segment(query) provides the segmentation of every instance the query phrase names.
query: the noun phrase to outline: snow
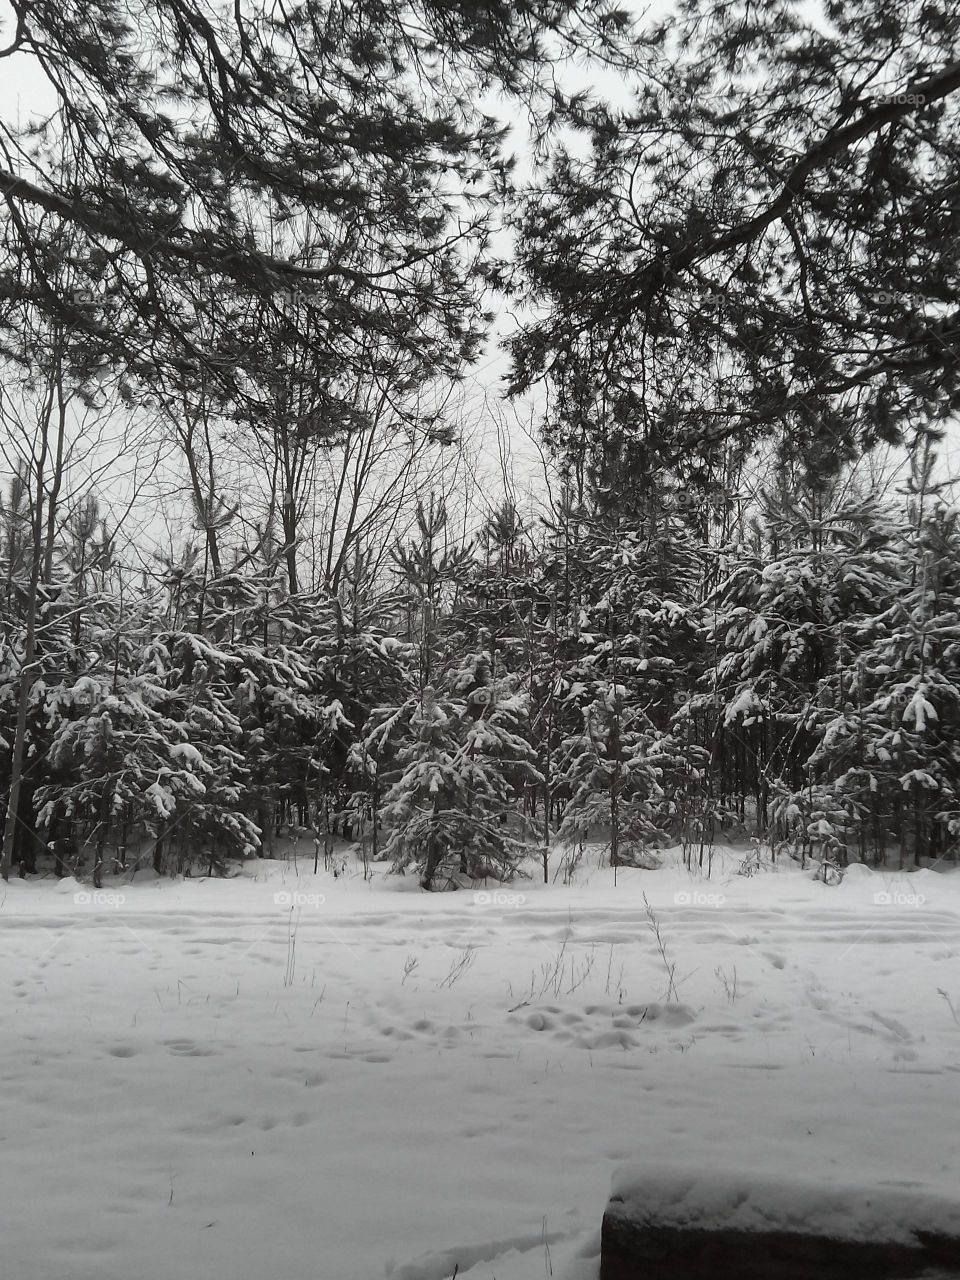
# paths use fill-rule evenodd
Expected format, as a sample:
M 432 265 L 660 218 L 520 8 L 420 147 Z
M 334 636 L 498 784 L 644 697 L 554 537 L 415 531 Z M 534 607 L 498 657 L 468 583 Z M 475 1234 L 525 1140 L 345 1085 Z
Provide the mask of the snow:
M 724 718 L 724 724 L 729 726 L 740 717 L 745 715 L 756 708 L 762 707 L 762 703 L 751 686 L 746 686 L 740 690 L 736 697 L 730 702 L 725 711 Z
M 311 874 L 291 863 L 253 861 L 233 880 L 112 879 L 98 892 L 75 881 L 17 880 L 0 892 L 0 943 L 7 975 L 0 1010 L 0 1217 L 4 1274 L 40 1280 L 247 1280 L 450 1280 L 581 1280 L 597 1280 L 600 1221 L 615 1173 L 624 1190 L 660 1188 L 660 1207 L 754 1217 L 781 1211 L 784 1175 L 815 1187 L 796 1212 L 853 1231 L 878 1228 L 872 1195 L 899 1195 L 911 1214 L 939 1221 L 960 1185 L 960 1131 L 954 1122 L 960 1067 L 960 876 L 951 868 L 900 876 L 854 868 L 833 888 L 793 866 L 739 877 L 743 851 L 719 851 L 710 880 L 690 876 L 671 854 L 660 872 L 598 870 L 591 850 L 571 887 L 527 881 L 444 894 L 422 894 L 411 877 Z
M 903 712 L 903 722 L 913 722 L 917 733 L 924 733 L 927 721 L 937 722 L 938 717 L 935 707 L 925 696 L 925 690 L 923 685 L 915 691 Z
M 176 812 L 176 797 L 169 788 L 163 786 L 158 780 L 147 787 L 144 793 L 148 800 L 155 808 L 160 817 L 164 819 L 170 818 Z
M 170 757 L 188 769 L 200 772 L 209 772 L 210 768 L 204 760 L 200 752 L 191 743 L 174 743 L 167 748 Z

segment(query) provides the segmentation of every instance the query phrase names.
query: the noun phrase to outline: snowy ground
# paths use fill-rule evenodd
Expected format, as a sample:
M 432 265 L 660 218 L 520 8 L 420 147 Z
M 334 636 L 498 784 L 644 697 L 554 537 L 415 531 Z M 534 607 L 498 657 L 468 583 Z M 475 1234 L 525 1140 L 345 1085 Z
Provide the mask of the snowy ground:
M 594 1280 L 599 1223 L 616 1166 L 806 1175 L 829 1184 L 901 1183 L 914 1195 L 956 1195 L 960 1180 L 960 876 L 952 871 L 890 877 L 854 868 L 840 887 L 826 887 L 793 868 L 748 879 L 732 874 L 736 857 L 707 882 L 678 869 L 648 872 L 585 871 L 574 888 L 525 882 L 484 893 L 421 894 L 410 880 L 314 877 L 277 862 L 252 864 L 240 880 L 174 882 L 138 877 L 86 902 L 76 882 L 14 882 L 0 896 L 0 950 L 4 967 L 0 1045 L 0 1223 L 3 1273 L 32 1280 L 380 1280 L 517 1280 Z M 643 902 L 644 891 L 659 922 L 662 956 Z

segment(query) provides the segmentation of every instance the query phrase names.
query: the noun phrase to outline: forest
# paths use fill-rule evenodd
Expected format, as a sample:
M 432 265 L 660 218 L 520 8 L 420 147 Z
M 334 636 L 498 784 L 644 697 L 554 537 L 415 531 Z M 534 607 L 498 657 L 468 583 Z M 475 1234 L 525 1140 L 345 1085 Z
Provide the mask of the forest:
M 435 890 L 524 876 L 569 877 L 589 840 L 612 867 L 657 867 L 660 849 L 680 844 L 688 866 L 708 867 L 716 840 L 739 838 L 756 858 L 792 857 L 830 877 L 850 862 L 913 868 L 956 860 L 960 825 L 960 513 L 950 469 L 960 391 L 960 11 L 945 0 L 832 0 L 807 16 L 781 0 L 759 6 L 684 0 L 658 19 L 598 0 L 215 5 L 192 0 L 10 0 L 0 57 L 27 104 L 2 113 L 0 261 L 0 753 L 4 875 L 102 878 L 148 865 L 162 875 L 223 875 L 303 834 L 317 866 L 333 867 L 342 842 Z

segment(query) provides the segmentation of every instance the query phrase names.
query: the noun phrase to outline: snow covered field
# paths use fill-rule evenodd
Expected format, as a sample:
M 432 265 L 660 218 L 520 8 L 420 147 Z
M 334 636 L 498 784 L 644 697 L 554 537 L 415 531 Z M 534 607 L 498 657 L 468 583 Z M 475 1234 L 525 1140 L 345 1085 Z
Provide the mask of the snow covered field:
M 426 896 L 411 879 L 309 876 L 279 862 L 250 863 L 239 879 L 175 882 L 138 877 L 97 894 L 73 881 L 12 882 L 0 896 L 0 940 L 4 969 L 0 1063 L 0 1220 L 3 1275 L 25 1280 L 379 1280 L 584 1280 L 596 1277 L 600 1219 L 616 1166 L 806 1175 L 830 1186 L 899 1184 L 912 1196 L 957 1196 L 960 1185 L 960 875 L 950 870 L 889 877 L 853 867 L 840 887 L 827 887 L 794 868 L 740 878 L 734 854 L 705 881 L 676 868 L 653 872 L 583 870 L 575 887 L 523 883 Z

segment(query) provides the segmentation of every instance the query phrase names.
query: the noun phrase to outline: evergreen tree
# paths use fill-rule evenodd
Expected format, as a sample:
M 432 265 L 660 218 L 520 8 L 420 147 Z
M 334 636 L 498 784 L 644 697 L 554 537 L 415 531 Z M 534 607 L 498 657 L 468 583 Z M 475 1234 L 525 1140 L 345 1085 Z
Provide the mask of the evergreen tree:
M 810 766 L 847 822 L 842 842 L 880 861 L 891 846 L 899 848 L 901 866 L 909 855 L 917 866 L 954 848 L 960 809 L 960 756 L 957 745 L 960 717 L 960 532 L 957 512 L 942 501 L 942 485 L 932 481 L 933 456 L 926 451 L 915 457 L 907 518 L 894 551 L 898 561 L 897 589 L 862 621 L 856 631 L 857 660 Z
M 476 879 L 493 875 L 502 880 L 514 875 L 524 850 L 525 823 L 510 802 L 520 786 L 536 779 L 531 747 L 522 734 L 523 698 L 513 690 L 512 681 L 494 676 L 490 655 L 481 651 L 451 671 L 439 692 L 428 686 L 404 708 L 405 734 L 396 756 L 396 776 L 384 797 L 381 814 L 390 832 L 385 850 L 397 870 L 416 865 L 423 888 L 432 889 L 441 876 L 450 884 L 458 875 Z
M 0 170 L 0 188 L 10 209 L 0 243 L 2 296 L 40 308 L 74 330 L 92 381 L 105 360 L 150 382 L 211 386 L 233 405 L 270 407 L 266 387 L 278 366 L 260 336 L 296 296 L 300 307 L 284 341 L 291 361 L 306 353 L 317 371 L 314 398 L 328 424 L 349 422 L 357 406 L 337 371 L 365 366 L 389 374 L 397 360 L 409 362 L 415 381 L 476 354 L 484 322 L 475 263 L 493 224 L 498 188 L 507 176 L 501 128 L 476 105 L 494 84 L 536 105 L 556 57 L 591 46 L 605 51 L 625 20 L 603 2 L 489 0 L 477 6 L 379 3 L 359 8 L 316 0 L 280 9 L 188 0 L 43 0 L 15 6 L 10 53 L 26 56 L 52 100 L 43 130 L 5 121 L 6 154 L 18 156 L 19 171 Z M 56 278 L 57 244 L 67 231 L 76 238 L 82 267 L 68 289 Z M 279 227 L 301 226 L 303 252 L 278 245 Z M 41 276 L 32 290 L 22 287 L 25 262 Z
M 768 496 L 765 516 L 754 525 L 754 546 L 742 548 L 709 606 L 708 644 L 715 652 L 714 668 L 702 678 L 708 691 L 693 698 L 690 712 L 713 724 L 713 752 L 721 790 L 745 819 L 749 807 L 763 830 L 771 817 L 775 832 L 803 856 L 816 849 L 844 847 L 859 821 L 856 803 L 820 786 L 835 782 L 842 740 L 857 755 L 851 727 L 864 627 L 888 608 L 902 578 L 896 526 L 874 497 L 846 493 L 843 481 L 799 495 L 781 491 Z M 835 762 L 829 771 L 823 767 L 830 756 Z
M 950 419 L 958 404 L 960 221 L 952 195 L 958 175 L 953 137 L 960 114 L 960 14 L 949 0 L 875 4 L 875 0 L 830 0 L 820 12 L 773 0 L 751 11 L 710 0 L 682 0 L 633 45 L 635 95 L 629 105 L 576 94 L 560 108 L 582 143 L 574 150 L 558 135 L 549 173 L 528 190 L 519 243 L 520 281 L 536 304 L 513 343 L 515 391 L 549 380 L 548 436 L 563 459 L 601 448 L 605 432 L 623 431 L 643 474 L 696 462 L 712 468 L 729 441 L 743 448 L 786 431 L 820 475 L 830 473 L 877 441 L 896 442 Z

